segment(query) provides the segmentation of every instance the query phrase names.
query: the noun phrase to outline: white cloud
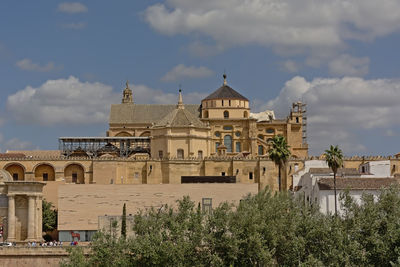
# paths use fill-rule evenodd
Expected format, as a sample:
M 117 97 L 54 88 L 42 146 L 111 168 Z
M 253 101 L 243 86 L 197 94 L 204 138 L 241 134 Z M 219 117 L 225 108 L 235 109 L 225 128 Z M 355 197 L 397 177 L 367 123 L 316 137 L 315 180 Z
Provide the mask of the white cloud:
M 69 29 L 78 30 L 86 28 L 87 24 L 84 22 L 78 22 L 74 23 L 70 23 L 64 24 L 61 26 L 66 29 Z
M 122 96 L 122 88 L 115 92 L 112 87 L 98 82 L 83 82 L 71 75 L 68 79 L 49 80 L 36 88 L 29 86 L 7 97 L 7 112 L 15 119 L 20 122 L 27 124 L 49 125 L 60 124 L 66 125 L 71 124 L 83 124 L 104 123 L 108 123 L 110 105 L 120 103 Z M 178 92 L 174 93 L 166 93 L 160 90 L 153 89 L 143 85 L 136 85 L 130 84 L 133 94 L 134 102 L 141 104 L 175 104 L 178 100 Z M 193 103 L 198 104 L 207 95 L 194 92 L 187 94 L 183 93 L 184 103 L 190 104 Z
M 335 75 L 342 76 L 363 76 L 367 74 L 369 70 L 369 65 L 370 61 L 368 57 L 364 57 L 360 58 L 354 57 L 347 54 L 343 54 L 330 61 L 328 65 L 330 73 Z
M 291 60 L 287 60 L 285 61 L 280 63 L 280 68 L 283 72 L 284 71 L 292 73 L 297 72 L 299 71 L 299 67 L 297 63 L 295 61 Z
M 63 68 L 60 66 L 54 66 L 56 65 L 52 62 L 49 62 L 45 65 L 40 66 L 42 65 L 33 62 L 31 59 L 26 58 L 16 62 L 16 66 L 22 70 L 31 71 L 43 72 L 47 72 L 54 71 L 52 70 Z
M 112 93 L 112 87 L 96 82 L 92 83 L 79 81 L 76 77 L 71 76 L 67 79 L 49 80 L 36 88 L 29 86 L 8 97 L 7 102 L 7 109 L 9 113 L 19 121 L 27 123 L 47 125 L 52 124 L 80 124 L 103 123 L 107 122 L 109 113 L 109 108 L 111 103 L 118 103 L 120 100 L 119 94 Z
M 81 13 L 85 13 L 89 10 L 88 9 L 84 4 L 77 2 L 65 2 L 59 4 L 57 10 L 60 12 L 71 14 Z
M 179 64 L 165 74 L 161 79 L 162 81 L 169 82 L 187 79 L 194 78 L 201 78 L 209 76 L 213 74 L 213 72 L 209 69 L 203 66 L 198 67 L 192 66 L 186 66 L 183 64 Z
M 134 85 L 130 86 L 133 92 L 134 103 L 143 104 L 147 103 L 152 104 L 176 104 L 178 101 L 178 92 L 174 93 L 166 93 L 160 90 L 153 89 L 143 85 Z M 196 104 L 200 103 L 202 99 L 203 99 L 208 95 L 201 93 L 195 92 L 185 93 L 185 90 L 183 90 L 183 100 L 185 104 Z
M 400 80 L 392 79 L 387 79 L 365 80 L 361 78 L 351 77 L 346 77 L 338 79 L 327 79 L 321 78 L 315 79 L 310 82 L 301 77 L 297 76 L 287 82 L 280 92 L 279 96 L 258 109 L 273 109 L 280 118 L 287 115 L 292 102 L 301 100 L 307 104 L 308 126 L 308 135 L 312 153 L 320 153 L 330 144 L 339 144 L 346 153 L 353 153 L 365 150 L 368 145 L 362 143 L 362 137 L 367 132 L 376 129 L 382 129 L 394 127 L 400 125 L 400 107 L 397 100 L 400 99 Z
M 386 0 L 382 1 L 370 0 L 357 1 L 339 0 L 335 1 L 327 0 L 316 1 L 304 0 L 205 0 L 201 1 L 195 0 L 168 0 L 162 4 L 158 3 L 147 8 L 144 13 L 145 19 L 150 26 L 162 34 L 170 35 L 200 33 L 213 38 L 217 43 L 226 47 L 237 45 L 256 44 L 266 46 L 271 46 L 277 49 L 291 51 L 294 46 L 301 52 L 301 48 L 312 49 L 339 47 L 343 47 L 347 40 L 355 39 L 360 40 L 369 40 L 395 32 L 400 29 L 400 2 L 396 0 Z

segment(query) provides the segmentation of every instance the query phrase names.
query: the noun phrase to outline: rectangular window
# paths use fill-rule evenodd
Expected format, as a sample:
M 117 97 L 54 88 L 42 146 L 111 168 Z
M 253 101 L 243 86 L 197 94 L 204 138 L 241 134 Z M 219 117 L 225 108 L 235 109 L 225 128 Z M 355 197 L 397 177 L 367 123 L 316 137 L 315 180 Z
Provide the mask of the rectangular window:
M 229 100 L 229 106 L 231 106 L 231 100 Z
M 77 173 L 72 173 L 72 183 L 77 183 Z
M 220 142 L 216 142 L 215 145 L 215 150 L 217 153 L 218 149 L 216 149 L 220 146 Z
M 163 152 L 161 149 L 159 152 L 159 158 L 162 159 L 163 157 Z
M 43 181 L 48 181 L 48 173 L 43 173 Z
M 222 172 L 221 175 L 224 176 L 225 176 L 225 172 Z
M 13 173 L 12 177 L 13 175 L 13 180 L 16 181 L 18 181 L 18 173 Z
M 224 100 L 222 100 L 222 106 L 224 106 Z
M 203 151 L 199 150 L 198 153 L 198 158 L 201 159 L 203 158 Z
M 241 143 L 240 142 L 236 142 L 236 152 L 241 152 Z
M 179 159 L 183 159 L 184 157 L 184 150 L 182 149 L 178 149 L 177 152 L 177 158 Z
M 249 179 L 252 180 L 253 178 L 253 172 L 249 172 Z
M 206 213 L 211 214 L 212 210 L 212 198 L 202 198 L 202 211 Z

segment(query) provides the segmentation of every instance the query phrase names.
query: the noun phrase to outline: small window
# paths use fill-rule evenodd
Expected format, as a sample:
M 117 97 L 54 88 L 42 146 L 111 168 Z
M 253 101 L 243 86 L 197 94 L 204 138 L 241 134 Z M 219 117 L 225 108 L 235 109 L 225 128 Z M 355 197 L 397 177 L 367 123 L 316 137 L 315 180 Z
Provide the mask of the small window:
M 184 150 L 182 149 L 178 149 L 177 152 L 177 158 L 179 159 L 183 159 L 184 157 Z
M 241 131 L 240 133 L 239 131 L 235 133 L 236 137 L 240 137 L 241 135 Z
M 229 100 L 229 106 L 231 106 L 231 100 Z
M 224 106 L 224 100 L 222 100 L 222 106 Z
M 220 142 L 216 142 L 215 145 L 215 150 L 216 152 L 219 146 L 220 146 Z
M 203 152 L 204 151 L 200 150 L 198 152 L 198 158 L 201 159 L 203 158 Z
M 264 146 L 260 145 L 258 147 L 258 153 L 259 155 L 263 155 L 264 154 L 263 151 L 263 147 Z
M 364 173 L 365 173 L 365 166 L 362 166 L 361 168 L 361 172 Z
M 299 123 L 299 117 L 296 117 L 296 123 Z
M 248 118 L 248 112 L 246 111 L 245 110 L 243 114 L 244 118 Z
M 77 173 L 72 173 L 72 183 L 77 183 Z
M 223 172 L 222 171 L 221 176 L 225 176 L 225 172 Z
M 257 137 L 262 140 L 264 140 L 264 136 L 260 134 L 257 136 Z
M 205 213 L 211 214 L 212 212 L 212 198 L 202 198 L 202 211 Z
M 229 131 L 233 129 L 233 127 L 231 126 L 224 126 L 223 129 L 225 130 L 229 130 Z
M 215 135 L 216 137 L 220 137 L 221 133 L 220 135 L 220 132 L 215 132 Z
M 159 158 L 162 159 L 163 157 L 163 151 L 161 150 L 157 153 L 159 154 Z
M 252 180 L 253 178 L 253 172 L 249 172 L 249 180 Z
M 43 181 L 48 181 L 48 173 L 43 173 Z
M 209 115 L 208 111 L 204 111 L 204 118 L 208 118 L 209 116 Z
M 224 114 L 224 118 L 229 118 L 229 112 L 228 111 L 224 111 L 223 116 Z
M 13 173 L 12 177 L 13 175 L 13 180 L 16 181 L 18 181 L 18 173 Z

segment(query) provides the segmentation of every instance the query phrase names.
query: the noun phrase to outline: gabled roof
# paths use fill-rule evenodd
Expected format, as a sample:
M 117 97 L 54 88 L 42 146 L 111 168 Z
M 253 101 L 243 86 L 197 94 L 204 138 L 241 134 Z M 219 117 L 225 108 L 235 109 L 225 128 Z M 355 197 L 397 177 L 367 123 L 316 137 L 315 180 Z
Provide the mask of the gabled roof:
M 202 100 L 221 99 L 235 99 L 244 100 L 248 101 L 248 99 L 233 89 L 227 85 L 223 85 L 214 92 L 208 96 L 204 99 Z
M 141 104 L 113 104 L 111 106 L 109 122 L 111 124 L 123 124 L 130 123 L 151 124 L 156 122 L 160 120 L 167 114 L 171 112 L 176 109 L 176 105 Z M 184 108 L 195 116 L 200 117 L 200 105 L 186 104 L 185 103 Z
M 199 127 L 206 127 L 199 119 L 199 118 L 189 111 L 185 109 L 176 108 L 176 109 L 167 114 L 165 117 L 160 120 L 156 122 L 154 126 L 161 126 L 180 127 L 192 126 Z
M 399 179 L 391 178 L 336 178 L 336 188 L 340 190 L 348 189 L 357 190 L 374 190 L 388 187 L 395 184 L 399 184 Z M 333 178 L 322 178 L 317 181 L 320 190 L 334 190 L 334 183 Z

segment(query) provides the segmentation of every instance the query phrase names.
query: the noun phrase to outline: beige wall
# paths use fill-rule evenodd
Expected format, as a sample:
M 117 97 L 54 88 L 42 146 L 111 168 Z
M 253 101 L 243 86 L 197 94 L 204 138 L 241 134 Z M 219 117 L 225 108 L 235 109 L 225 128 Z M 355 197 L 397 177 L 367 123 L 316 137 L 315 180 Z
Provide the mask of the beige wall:
M 256 194 L 258 190 L 257 184 L 183 184 L 179 185 L 169 184 L 161 185 L 62 185 L 59 189 L 59 209 L 58 230 L 98 230 L 98 217 L 106 215 L 121 215 L 123 204 L 126 203 L 127 214 L 135 214 L 140 210 L 152 207 L 159 207 L 164 204 L 172 205 L 176 205 L 176 200 L 181 199 L 188 194 L 195 203 L 202 202 L 202 198 L 212 198 L 212 206 L 215 207 L 224 201 L 236 203 L 242 198 L 248 194 Z

